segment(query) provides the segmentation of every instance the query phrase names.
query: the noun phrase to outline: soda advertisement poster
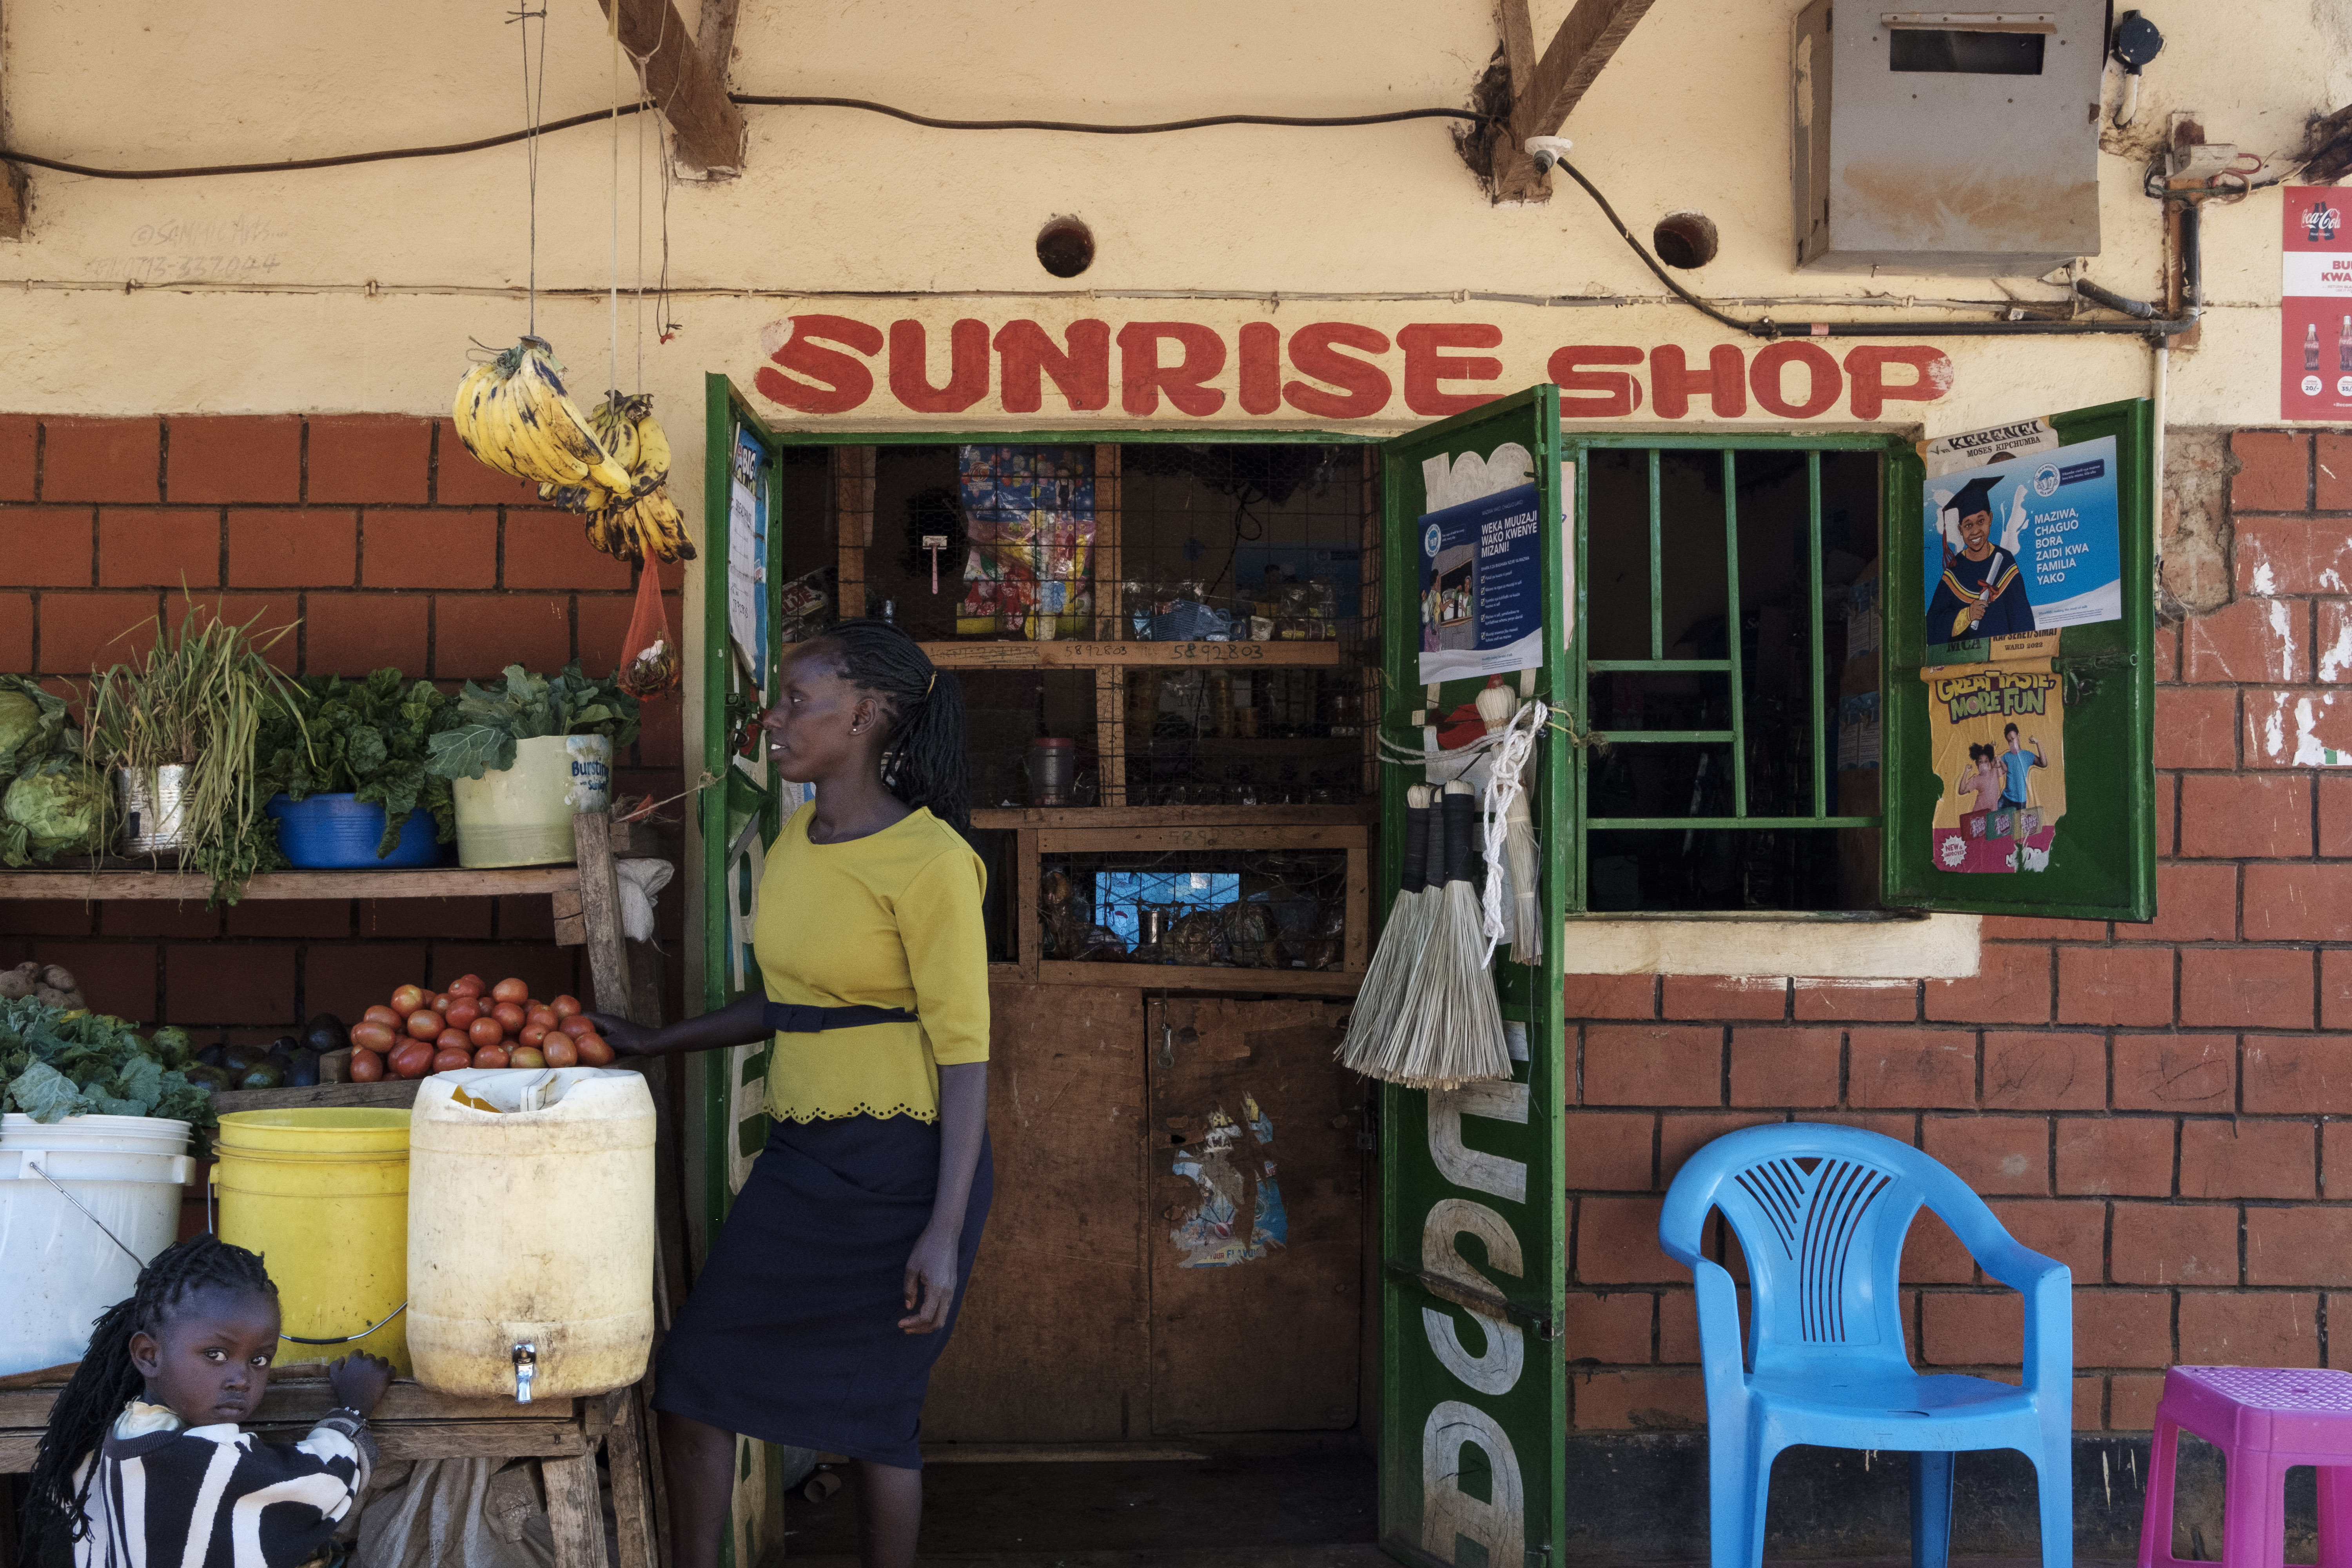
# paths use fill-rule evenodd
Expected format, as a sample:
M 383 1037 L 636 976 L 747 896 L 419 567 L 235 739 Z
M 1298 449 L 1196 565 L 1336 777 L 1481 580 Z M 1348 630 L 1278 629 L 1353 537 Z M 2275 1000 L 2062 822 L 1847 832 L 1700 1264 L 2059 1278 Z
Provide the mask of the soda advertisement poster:
M 1922 669 L 1929 707 L 1930 756 L 1941 787 L 1931 826 L 1933 865 L 1947 872 L 1998 874 L 2038 872 L 2047 868 L 2057 826 L 2067 809 L 2062 678 L 2042 660 L 2021 664 L 1944 667 Z
M 1421 643 L 1418 674 L 1424 684 L 1535 668 L 1542 658 L 1541 500 L 1536 486 L 1522 485 L 1423 514 L 1420 519 L 1419 613 Z
M 2122 604 L 2116 439 L 2105 438 L 2011 454 L 2000 461 L 1931 476 L 1926 480 L 1922 519 L 1927 645 L 1932 648 L 1984 638 L 2010 637 L 2121 618 Z
M 2352 416 L 2352 236 L 2345 221 L 2347 193 L 2331 186 L 2286 186 L 2284 192 L 2282 300 L 2283 342 L 2282 417 L 2301 420 L 2340 420 Z

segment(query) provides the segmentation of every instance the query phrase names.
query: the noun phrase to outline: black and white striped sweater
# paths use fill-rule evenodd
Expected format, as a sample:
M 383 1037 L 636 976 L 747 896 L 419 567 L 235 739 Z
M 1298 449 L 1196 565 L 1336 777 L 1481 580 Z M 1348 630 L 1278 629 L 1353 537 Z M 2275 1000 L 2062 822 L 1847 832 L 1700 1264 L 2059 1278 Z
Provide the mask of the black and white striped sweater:
M 376 1453 L 361 1419 L 341 1411 L 321 1419 L 300 1442 L 290 1446 L 268 1443 L 232 1424 L 184 1428 L 166 1412 L 134 1403 L 110 1432 L 95 1458 L 100 1468 L 85 1504 L 83 1537 L 75 1542 L 75 1568 L 297 1568 L 320 1551 L 363 1492 Z

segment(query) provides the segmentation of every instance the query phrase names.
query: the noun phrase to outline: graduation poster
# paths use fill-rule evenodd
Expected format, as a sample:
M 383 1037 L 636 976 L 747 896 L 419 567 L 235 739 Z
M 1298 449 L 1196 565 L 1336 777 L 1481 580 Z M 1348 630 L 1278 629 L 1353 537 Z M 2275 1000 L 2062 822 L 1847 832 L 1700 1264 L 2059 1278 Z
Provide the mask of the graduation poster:
M 1932 668 L 1920 672 L 1927 688 L 1930 758 L 1941 785 L 1932 822 L 1932 862 L 1937 869 L 1958 873 L 2032 873 L 2047 868 L 2058 823 L 2066 811 L 2066 779 L 2063 741 L 2063 678 L 2042 661 Z
M 1930 649 L 1950 643 L 2018 636 L 2121 618 L 2122 608 L 2116 439 L 2105 438 L 2011 454 L 1989 464 L 1929 476 L 1923 499 L 1926 641 Z
M 1425 684 L 1537 667 L 1542 660 L 1541 500 L 1536 485 L 1524 484 L 1426 513 L 1420 518 L 1419 679 Z

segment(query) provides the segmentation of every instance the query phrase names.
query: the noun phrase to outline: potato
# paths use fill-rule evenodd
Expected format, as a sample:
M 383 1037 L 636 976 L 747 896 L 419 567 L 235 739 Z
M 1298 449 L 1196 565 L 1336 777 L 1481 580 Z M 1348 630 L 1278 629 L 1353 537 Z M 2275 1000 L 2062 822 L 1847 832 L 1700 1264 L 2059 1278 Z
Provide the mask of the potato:
M 78 989 L 78 983 L 70 972 L 58 964 L 49 964 L 43 971 L 40 977 L 43 983 L 61 992 L 72 992 Z
M 11 999 L 21 998 L 32 994 L 32 981 L 19 971 L 11 970 L 0 973 L 0 998 Z
M 16 966 L 16 972 L 24 974 L 29 979 L 37 977 L 45 965 L 39 961 L 28 960 L 21 963 Z
M 63 1009 L 71 1006 L 68 999 L 68 994 L 46 984 L 37 986 L 34 994 L 38 1000 L 47 1005 Z

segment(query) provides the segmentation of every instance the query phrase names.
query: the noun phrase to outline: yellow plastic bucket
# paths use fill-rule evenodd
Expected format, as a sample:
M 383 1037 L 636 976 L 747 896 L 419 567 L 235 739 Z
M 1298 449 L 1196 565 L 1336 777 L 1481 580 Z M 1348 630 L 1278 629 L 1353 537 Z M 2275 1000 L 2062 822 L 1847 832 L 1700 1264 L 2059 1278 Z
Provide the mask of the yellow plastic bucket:
M 410 1111 L 387 1109 L 314 1109 L 235 1112 L 220 1117 L 213 1183 L 217 1194 L 217 1233 L 224 1240 L 262 1254 L 279 1294 L 283 1335 L 334 1341 L 382 1324 L 349 1343 L 303 1344 L 289 1337 L 280 1344 L 279 1366 L 331 1361 L 356 1350 L 384 1356 L 404 1375 L 412 1371 L 403 1319 L 393 1316 L 405 1302 Z

